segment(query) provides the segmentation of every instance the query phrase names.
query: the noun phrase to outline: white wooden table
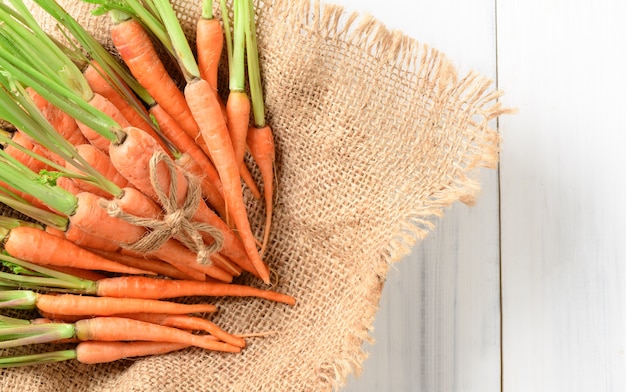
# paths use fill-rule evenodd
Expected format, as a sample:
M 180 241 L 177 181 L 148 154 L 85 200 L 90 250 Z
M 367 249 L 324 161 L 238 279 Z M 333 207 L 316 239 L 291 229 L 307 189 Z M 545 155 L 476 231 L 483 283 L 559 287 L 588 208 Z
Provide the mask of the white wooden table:
M 370 13 L 387 25 L 447 53 L 462 74 L 474 69 L 494 79 L 505 92 L 503 103 L 520 109 L 517 115 L 502 117 L 497 125 L 503 138 L 500 170 L 484 172 L 482 196 L 473 208 L 455 204 L 441 221 L 435 231 L 389 274 L 372 334 L 377 343 L 365 348 L 371 353 L 360 376 L 350 378 L 345 391 L 552 391 L 626 391 L 626 116 L 626 3 L 619 1 L 493 0 L 383 1 L 334 0 L 353 11 Z

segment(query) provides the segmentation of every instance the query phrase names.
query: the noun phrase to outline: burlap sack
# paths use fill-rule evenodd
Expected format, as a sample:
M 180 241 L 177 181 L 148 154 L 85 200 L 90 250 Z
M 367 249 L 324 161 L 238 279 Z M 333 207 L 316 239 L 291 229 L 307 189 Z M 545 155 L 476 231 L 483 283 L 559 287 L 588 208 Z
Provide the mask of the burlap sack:
M 217 299 L 220 311 L 210 319 L 233 333 L 277 332 L 270 336 L 248 339 L 249 346 L 240 354 L 217 354 L 193 348 L 166 355 L 93 367 L 72 362 L 1 371 L 1 391 L 322 391 L 341 387 L 350 373 L 357 372 L 366 356 L 361 345 L 368 339 L 389 265 L 400 259 L 433 228 L 434 218 L 442 215 L 445 207 L 458 200 L 470 202 L 478 193 L 477 168 L 497 166 L 499 135 L 488 127 L 490 121 L 504 112 L 488 79 L 474 73 L 460 79 L 449 61 L 440 53 L 398 32 L 390 32 L 372 17 L 345 14 L 339 6 L 311 4 L 309 0 L 268 0 L 258 3 L 258 35 L 268 120 L 275 132 L 277 188 L 274 225 L 267 260 L 277 279 L 276 289 L 294 296 L 299 300 L 295 308 L 253 299 Z M 108 18 L 91 18 L 84 3 L 65 1 L 68 10 L 106 42 Z M 185 27 L 191 34 L 201 1 L 175 1 Z M 262 227 L 263 217 L 262 205 L 249 199 L 253 227 Z

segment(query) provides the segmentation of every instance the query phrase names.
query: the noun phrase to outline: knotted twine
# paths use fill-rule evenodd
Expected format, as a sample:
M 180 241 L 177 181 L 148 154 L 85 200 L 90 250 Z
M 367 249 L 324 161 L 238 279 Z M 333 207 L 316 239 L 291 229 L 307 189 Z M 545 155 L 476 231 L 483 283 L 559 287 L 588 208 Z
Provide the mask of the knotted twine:
M 224 241 L 221 231 L 209 224 L 191 220 L 202 201 L 202 195 L 199 178 L 179 166 L 165 153 L 161 151 L 153 154 L 149 162 L 150 181 L 158 200 L 163 209 L 163 217 L 149 218 L 134 215 L 124 211 L 115 200 L 101 200 L 101 206 L 106 209 L 109 216 L 121 219 L 134 225 L 147 228 L 146 234 L 135 242 L 120 244 L 123 248 L 143 254 L 151 253 L 157 250 L 171 238 L 175 238 L 197 255 L 197 262 L 203 265 L 211 265 L 210 255 L 217 252 L 222 248 Z M 178 171 L 182 173 L 187 182 L 187 190 L 181 206 L 177 193 L 178 183 Z M 157 171 L 161 162 L 169 173 L 170 183 L 166 193 L 167 184 L 161 184 Z M 206 245 L 202 235 L 203 232 L 208 234 L 215 240 L 210 244 Z

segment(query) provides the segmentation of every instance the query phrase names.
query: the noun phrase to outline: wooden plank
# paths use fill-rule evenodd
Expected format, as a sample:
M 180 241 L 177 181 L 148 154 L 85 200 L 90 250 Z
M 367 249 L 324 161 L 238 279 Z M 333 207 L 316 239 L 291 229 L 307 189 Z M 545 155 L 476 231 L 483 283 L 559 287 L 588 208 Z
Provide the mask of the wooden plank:
M 370 355 L 360 376 L 349 379 L 345 391 L 471 391 L 492 392 L 500 389 L 498 181 L 496 171 L 485 171 L 483 193 L 477 205 L 471 208 L 460 204 L 452 207 L 438 225 L 437 229 L 404 260 L 397 264 L 388 275 L 373 333 L 376 344 L 365 347 Z M 391 28 L 397 29 L 447 54 L 463 75 L 472 68 L 495 79 L 495 10 L 493 0 L 468 2 L 449 0 L 434 2 L 408 2 L 399 0 L 377 1 L 358 1 L 340 0 L 332 2 L 346 5 L 347 9 L 371 14 Z
M 624 179 L 626 135 L 623 116 L 626 99 L 626 57 L 623 52 L 626 29 L 626 9 L 621 1 L 573 1 L 567 2 L 498 0 L 498 64 L 500 84 L 520 110 L 518 115 L 503 118 L 500 123 L 505 142 L 501 153 L 503 300 L 503 391 L 626 391 L 626 321 L 624 317 L 626 309 L 626 240 L 626 183 Z

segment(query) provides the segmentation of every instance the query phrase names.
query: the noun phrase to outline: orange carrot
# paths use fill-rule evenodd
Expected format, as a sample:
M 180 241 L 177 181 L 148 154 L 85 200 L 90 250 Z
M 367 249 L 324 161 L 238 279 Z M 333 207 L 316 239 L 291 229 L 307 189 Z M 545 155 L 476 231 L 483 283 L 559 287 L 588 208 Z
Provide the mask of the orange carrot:
M 241 348 L 222 342 L 216 341 L 210 336 L 197 335 L 175 328 L 148 323 L 141 321 L 118 317 L 99 317 L 88 319 L 80 320 L 74 323 L 75 329 L 75 336 L 81 340 L 104 341 L 154 341 L 178 343 L 196 346 L 210 350 L 228 352 L 240 352 Z
M 68 240 L 55 236 L 37 228 L 21 226 L 10 230 L 5 238 L 4 247 L 6 251 L 14 257 L 42 265 L 51 265 L 112 272 L 136 274 L 154 274 L 153 272 L 129 267 L 106 259 L 84 249 Z
M 184 96 L 165 68 L 149 36 L 140 23 L 131 18 L 112 24 L 111 29 L 111 38 L 121 57 L 135 78 L 146 90 L 181 127 L 192 139 L 196 141 L 203 151 L 207 152 L 206 146 L 199 136 L 199 128 L 190 112 Z
M 91 193 L 83 192 L 77 195 L 78 202 L 76 211 L 70 218 L 70 224 L 76 226 L 87 233 L 96 234 L 104 238 L 124 244 L 134 243 L 143 237 L 147 229 L 124 221 L 118 218 L 111 217 L 99 204 L 99 198 Z M 162 260 L 171 264 L 186 274 L 200 280 L 204 280 L 205 275 L 197 269 L 195 255 L 182 245 L 176 241 L 170 239 L 157 250 L 153 253 Z M 223 276 L 223 280 L 228 281 L 232 280 L 232 276 L 228 275 L 228 279 Z
M 250 121 L 250 101 L 247 94 L 243 91 L 230 90 L 226 104 L 226 108 L 228 128 L 234 151 L 237 167 L 240 167 L 243 162 L 246 146 L 246 138 Z
M 144 194 L 133 188 L 124 188 L 124 193 L 115 200 L 118 206 L 125 212 L 139 217 L 151 219 L 170 219 L 167 217 L 162 217 L 163 212 L 159 206 L 150 199 L 145 196 Z M 209 256 L 214 266 L 210 266 L 196 265 L 196 268 L 202 271 L 208 275 L 220 279 L 225 278 L 222 270 L 227 271 L 232 275 L 239 275 L 241 271 L 235 268 L 226 260 L 217 253 L 213 253 Z
M 105 297 L 128 297 L 154 299 L 172 298 L 190 296 L 222 296 L 245 297 L 255 297 L 295 306 L 296 300 L 291 296 L 273 291 L 260 289 L 245 285 L 190 281 L 158 279 L 138 276 L 129 276 L 127 277 L 117 277 L 96 281 L 97 295 Z
M 89 85 L 94 92 L 104 97 L 119 109 L 122 114 L 128 121 L 131 125 L 139 128 L 149 133 L 153 132 L 152 125 L 147 122 L 148 113 L 144 108 L 143 117 L 112 85 L 112 81 L 108 80 L 102 68 L 94 61 L 89 64 L 83 72 L 86 80 Z M 136 99 L 134 103 L 138 109 L 144 107 L 139 99 L 133 96 Z
M 126 298 L 96 297 L 68 294 L 62 294 L 58 295 L 37 293 L 35 303 L 37 309 L 49 313 L 69 315 L 83 315 L 110 316 L 125 313 L 157 313 L 180 314 L 213 312 L 218 309 L 213 304 L 184 304 L 172 302 L 148 299 Z
M 130 124 L 117 107 L 116 107 L 107 99 L 100 94 L 94 93 L 93 97 L 90 99 L 89 103 L 94 107 L 98 109 L 110 117 L 123 128 L 130 126 Z M 82 133 L 90 143 L 103 152 L 107 153 L 110 146 L 110 141 L 91 128 L 80 122 L 77 123 Z
M 31 98 L 44 116 L 57 132 L 72 145 L 86 143 L 87 141 L 82 134 L 74 118 L 57 107 L 50 103 L 37 93 L 30 87 L 26 89 Z
M 233 335 L 225 331 L 215 324 L 210 321 L 203 318 L 186 315 L 178 315 L 147 313 L 134 313 L 132 314 L 121 314 L 117 317 L 124 317 L 160 325 L 182 329 L 193 331 L 201 331 L 206 332 L 214 336 L 220 340 L 238 347 L 245 348 L 245 339 Z
M 273 199 L 275 148 L 272 132 L 270 126 L 266 125 L 263 128 L 251 127 L 248 132 L 247 143 L 249 150 L 261 173 L 263 184 L 266 217 L 263 242 L 260 253 L 263 254 L 267 246 L 269 239 L 273 210 Z
M 202 17 L 197 20 L 196 32 L 197 61 L 201 77 L 209 83 L 213 89 L 217 91 L 217 86 L 218 68 L 222 52 L 224 41 L 224 37 L 222 27 L 218 19 L 214 18 L 209 19 Z
M 121 188 L 127 187 L 129 185 L 127 180 L 118 172 L 112 164 L 109 157 L 99 149 L 90 144 L 82 144 L 75 146 L 78 153 L 86 162 L 112 182 Z M 72 169 L 73 167 L 70 163 L 66 163 L 66 169 Z
M 160 275 L 176 279 L 185 279 L 183 280 L 193 279 L 193 277 L 186 275 L 178 269 L 171 265 L 158 259 L 150 259 L 143 257 L 137 257 L 121 253 L 88 248 L 88 250 L 101 256 L 108 259 L 130 267 L 148 270 L 152 271 Z
M 206 143 L 210 150 L 210 154 L 222 181 L 227 210 L 233 216 L 234 222 L 247 253 L 258 274 L 265 283 L 269 283 L 269 270 L 261 258 L 256 247 L 256 242 L 251 230 L 244 203 L 240 178 L 239 167 L 235 162 L 235 155 L 226 124 L 221 114 L 221 110 L 217 101 L 212 94 L 210 85 L 202 79 L 196 79 L 187 84 L 185 88 L 185 95 L 190 108 L 193 115 L 199 125 Z
M 97 341 L 83 341 L 78 344 L 75 349 L 76 353 L 76 360 L 84 364 L 96 364 L 112 362 L 123 359 L 146 356 L 164 354 L 183 349 L 190 346 L 185 343 L 160 342 L 148 341 L 119 342 L 111 341 L 107 342 Z
M 193 170 L 197 167 L 197 171 L 201 171 L 208 181 L 203 181 L 203 194 L 209 203 L 224 217 L 224 202 L 222 194 L 222 185 L 217 172 L 215 168 L 209 159 L 194 140 L 188 135 L 184 131 L 176 121 L 163 109 L 161 105 L 157 104 L 150 108 L 150 113 L 157 122 L 161 130 L 166 137 L 173 141 L 179 150 L 190 157 L 193 162 L 189 165 L 189 169 Z
M 152 156 L 160 151 L 160 147 L 147 134 L 136 128 L 126 128 L 126 137 L 123 143 L 111 146 L 110 153 L 111 161 L 121 174 L 125 176 L 137 189 L 154 200 L 159 201 L 149 177 L 148 163 Z M 192 219 L 192 221 L 206 223 L 220 230 L 225 240 L 221 252 L 231 260 L 247 270 L 251 270 L 246 252 L 240 240 L 230 229 L 205 203 L 201 201 Z M 186 196 L 188 183 L 180 170 L 176 170 L 177 182 L 177 199 L 182 202 Z M 171 181 L 169 170 L 163 170 L 165 165 L 162 161 L 157 167 L 160 183 L 168 187 Z M 211 243 L 209 238 L 204 237 L 206 243 Z
M 38 173 L 42 170 L 54 170 L 40 160 L 32 156 L 27 154 L 11 144 L 7 144 L 4 148 L 5 152 L 36 173 Z M 12 134 L 11 141 L 28 150 L 33 150 L 34 144 L 21 132 L 15 132 Z
M 79 228 L 78 226 L 70 224 L 64 233 L 64 237 L 68 240 L 82 247 L 110 251 L 117 251 L 120 247 L 118 243 L 102 237 L 96 234 L 87 233 Z

